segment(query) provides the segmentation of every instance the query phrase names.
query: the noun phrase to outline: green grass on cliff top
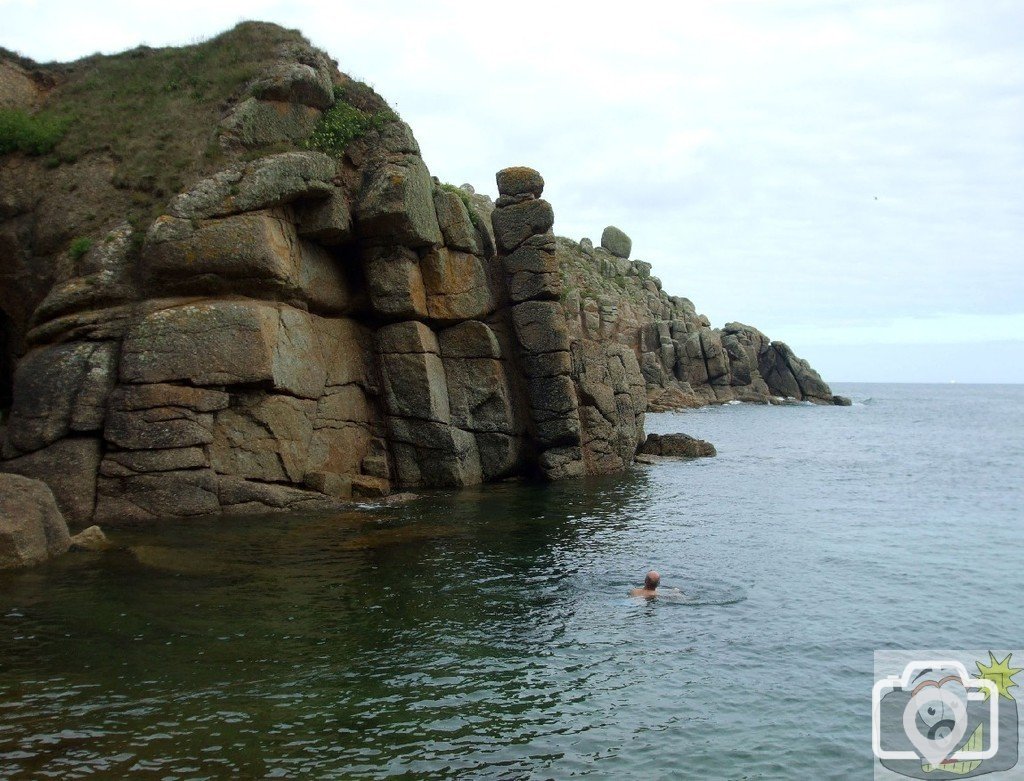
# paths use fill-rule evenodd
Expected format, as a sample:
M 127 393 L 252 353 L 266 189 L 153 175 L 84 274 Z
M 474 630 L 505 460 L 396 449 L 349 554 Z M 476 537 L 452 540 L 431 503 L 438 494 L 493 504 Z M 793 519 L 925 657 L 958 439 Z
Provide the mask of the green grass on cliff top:
M 280 44 L 304 41 L 300 33 L 268 24 L 248 22 L 207 41 L 184 47 L 154 49 L 144 46 L 113 56 L 94 55 L 66 66 L 53 66 L 69 74 L 47 99 L 46 112 L 69 121 L 63 139 L 54 147 L 51 163 L 73 162 L 92 152 L 110 153 L 117 167 L 114 185 L 131 191 L 138 202 L 169 197 L 195 178 L 216 167 L 222 154 L 214 139 L 214 131 L 227 104 L 241 95 L 248 82 L 275 56 L 275 50 Z

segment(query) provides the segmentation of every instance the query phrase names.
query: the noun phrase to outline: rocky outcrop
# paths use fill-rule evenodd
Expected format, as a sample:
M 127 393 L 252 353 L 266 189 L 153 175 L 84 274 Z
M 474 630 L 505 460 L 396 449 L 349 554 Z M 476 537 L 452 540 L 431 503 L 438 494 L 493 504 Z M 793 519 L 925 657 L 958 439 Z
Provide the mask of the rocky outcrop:
M 35 565 L 66 552 L 71 544 L 67 526 L 58 508 L 53 494 L 44 482 L 12 474 L 0 474 L 0 570 Z
M 526 387 L 530 437 L 539 453 L 539 469 L 545 477 L 553 479 L 618 471 L 630 463 L 643 433 L 643 417 L 647 406 L 635 354 L 621 345 L 605 345 L 593 340 L 571 338 L 560 299 L 564 288 L 552 229 L 553 213 L 550 204 L 540 198 L 545 182 L 535 170 L 518 166 L 497 173 L 499 196 L 492 220 L 509 296 L 519 370 Z
M 536 444 L 541 472 L 549 478 L 580 476 L 584 473 L 578 396 L 571 377 L 570 342 L 558 299 L 562 287 L 554 251 L 553 211 L 549 203 L 540 198 L 545 182 L 534 170 L 520 167 L 502 170 L 497 176 L 499 198 L 491 219 L 510 298 L 514 340 L 526 387 L 530 433 Z
M 0 170 L 0 246 L 10 283 L 0 290 L 0 407 L 11 406 L 2 435 L 2 470 L 46 480 L 70 524 L 238 513 L 331 509 L 355 498 L 378 497 L 398 488 L 463 486 L 520 475 L 552 480 L 621 470 L 634 459 L 648 409 L 784 396 L 830 402 L 828 387 L 788 348 L 739 323 L 713 330 L 688 300 L 667 296 L 646 262 L 629 259 L 632 241 L 616 228 L 605 230 L 600 248 L 555 237 L 542 175 L 522 165 L 497 172 L 497 202 L 469 187 L 454 188 L 431 179 L 411 131 L 372 90 L 340 74 L 323 53 L 299 44 L 276 46 L 265 67 L 235 98 L 209 133 L 225 162 L 153 204 L 147 219 L 112 220 L 89 241 L 72 247 L 33 231 L 64 201 L 32 200 L 17 172 L 38 162 L 16 154 Z M 309 149 L 336 108 L 359 126 L 342 148 Z
M 638 450 L 638 454 L 661 457 L 688 458 L 713 457 L 717 455 L 715 447 L 709 442 L 695 438 L 685 434 L 679 433 L 661 435 L 652 433 L 648 437 Z
M 595 248 L 586 238 L 579 243 L 559 237 L 556 248 L 563 289 L 562 299 L 570 333 L 574 338 L 617 342 L 630 348 L 638 358 L 651 412 L 739 401 L 777 404 L 788 399 L 823 404 L 837 403 L 827 385 L 805 360 L 799 359 L 785 343 L 771 341 L 755 327 L 730 322 L 720 329 L 713 328 L 705 316 L 698 314 L 691 300 L 667 294 L 658 278 L 651 275 L 651 264 L 622 256 L 628 249 L 623 245 L 616 248 L 617 256 L 605 246 Z M 615 244 L 621 231 L 611 226 L 605 230 L 601 245 Z

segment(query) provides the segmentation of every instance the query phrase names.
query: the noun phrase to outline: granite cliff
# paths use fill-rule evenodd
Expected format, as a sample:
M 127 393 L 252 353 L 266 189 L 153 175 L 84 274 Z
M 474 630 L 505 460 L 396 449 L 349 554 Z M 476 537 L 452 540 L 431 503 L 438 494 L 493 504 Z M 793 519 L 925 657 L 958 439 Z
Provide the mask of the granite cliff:
M 520 475 L 556 479 L 620 470 L 630 464 L 643 437 L 644 411 L 731 401 L 834 400 L 827 384 L 786 346 L 738 322 L 714 330 L 688 299 L 668 296 L 646 262 L 629 260 L 631 240 L 617 229 L 607 228 L 599 247 L 558 237 L 540 173 L 520 166 L 497 172 L 498 200 L 433 180 L 409 128 L 373 90 L 349 78 L 294 31 L 246 22 L 212 41 L 178 49 L 142 49 L 63 65 L 39 65 L 7 53 L 0 59 L 0 108 L 28 127 L 28 141 L 9 142 L 0 161 L 0 407 L 4 409 L 0 470 L 45 480 L 70 524 L 335 506 L 340 502 L 408 487 L 462 486 Z

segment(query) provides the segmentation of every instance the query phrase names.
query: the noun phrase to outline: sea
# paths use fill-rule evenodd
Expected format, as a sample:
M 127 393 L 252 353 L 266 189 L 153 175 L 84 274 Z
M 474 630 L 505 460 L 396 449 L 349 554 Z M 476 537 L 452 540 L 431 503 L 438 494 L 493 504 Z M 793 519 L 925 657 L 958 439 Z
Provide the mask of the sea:
M 648 432 L 683 432 L 713 442 L 718 457 L 635 466 L 622 475 L 545 485 L 510 482 L 455 492 L 430 492 L 406 504 L 369 506 L 341 514 L 218 518 L 108 530 L 118 549 L 100 554 L 70 554 L 36 569 L 0 575 L 0 778 L 591 779 L 871 779 L 877 768 L 872 755 L 871 707 L 875 652 L 905 649 L 1024 648 L 1024 385 L 838 384 L 832 389 L 854 400 L 851 407 L 734 405 L 647 416 Z M 651 567 L 662 573 L 661 597 L 650 600 L 627 596 Z

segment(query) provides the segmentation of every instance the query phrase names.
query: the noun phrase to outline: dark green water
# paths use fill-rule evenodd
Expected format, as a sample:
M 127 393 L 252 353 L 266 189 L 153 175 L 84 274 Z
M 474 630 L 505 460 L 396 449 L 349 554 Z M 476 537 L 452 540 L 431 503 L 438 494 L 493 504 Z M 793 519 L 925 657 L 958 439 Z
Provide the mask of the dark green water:
M 643 473 L 624 478 L 552 487 L 507 486 L 431 497 L 403 508 L 323 518 L 230 519 L 114 534 L 118 543 L 134 547 L 135 553 L 69 556 L 42 570 L 8 578 L 3 600 L 4 696 L 2 737 L 18 746 L 0 767 L 66 774 L 158 769 L 160 777 L 239 774 L 301 777 L 326 772 L 378 774 L 489 766 L 524 768 L 563 755 L 562 739 L 594 729 L 587 687 L 613 672 L 600 669 L 629 638 L 587 626 L 594 620 L 651 620 L 650 608 L 622 598 L 641 561 L 608 578 L 582 572 L 593 559 L 583 551 L 603 549 L 628 530 L 626 507 L 644 481 Z M 620 663 L 641 665 L 651 650 L 638 643 L 638 658 Z M 621 682 L 604 694 L 615 700 Z
M 735 407 L 648 418 L 649 431 L 683 430 L 715 441 L 719 458 L 639 468 L 617 477 L 548 486 L 504 485 L 425 497 L 408 505 L 331 517 L 234 518 L 111 532 L 113 541 L 133 551 L 71 555 L 37 570 L 0 576 L 0 777 L 281 778 L 691 778 L 871 778 L 870 697 L 873 649 L 889 647 L 1020 647 L 1024 619 L 1017 603 L 1024 584 L 1020 551 L 1022 486 L 1007 477 L 1024 463 L 1021 432 L 1024 390 L 880 386 L 851 389 L 865 403 L 848 409 Z M 685 596 L 649 602 L 624 595 L 651 565 Z M 945 540 L 984 535 L 992 557 L 960 556 Z

